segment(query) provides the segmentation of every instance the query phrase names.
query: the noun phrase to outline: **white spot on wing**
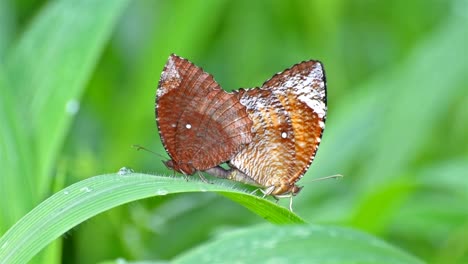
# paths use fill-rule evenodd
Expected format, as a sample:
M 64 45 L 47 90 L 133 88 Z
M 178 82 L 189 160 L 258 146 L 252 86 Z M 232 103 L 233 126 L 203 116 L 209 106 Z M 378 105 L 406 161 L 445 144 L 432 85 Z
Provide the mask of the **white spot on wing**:
M 192 127 L 191 124 L 186 124 L 186 128 L 189 129 L 193 128 Z
M 288 136 L 286 132 L 282 132 L 281 135 L 281 137 L 284 139 L 288 137 L 286 136 Z

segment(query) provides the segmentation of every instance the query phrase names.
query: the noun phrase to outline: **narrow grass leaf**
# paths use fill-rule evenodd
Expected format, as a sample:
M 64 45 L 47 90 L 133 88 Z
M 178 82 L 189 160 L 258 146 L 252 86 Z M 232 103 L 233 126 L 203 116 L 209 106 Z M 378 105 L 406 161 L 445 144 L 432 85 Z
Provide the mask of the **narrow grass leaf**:
M 13 3 L 8 0 L 0 1 L 0 63 L 3 62 L 6 52 L 14 35 L 15 27 L 15 22 L 14 24 L 16 14 L 15 12 L 16 10 L 12 7 Z
M 81 93 L 119 16 L 128 0 L 106 1 L 94 1 L 90 0 L 78 1 L 50 1 L 30 24 L 30 28 L 22 35 L 8 57 L 6 65 L 12 80 L 17 101 L 21 100 L 23 118 L 30 121 L 31 134 L 36 141 L 37 149 L 38 169 L 40 173 L 36 174 L 37 180 L 35 185 L 38 189 L 40 198 L 47 193 L 49 184 L 49 173 L 74 114 L 78 111 Z
M 124 171 L 117 174 L 112 174 L 93 177 L 77 183 L 55 194 L 43 202 L 13 226 L 0 240 L 0 263 L 25 263 L 51 242 L 75 226 L 97 214 L 125 203 L 153 196 L 164 196 L 170 194 L 192 192 L 219 192 L 235 200 L 272 223 L 285 224 L 294 224 L 305 223 L 302 219 L 287 209 L 265 199 L 245 193 L 231 186 L 205 183 L 195 180 L 186 181 L 180 178 L 165 177 L 133 173 Z
M 4 233 L 11 226 L 32 207 L 33 201 L 34 186 L 31 183 L 30 177 L 33 165 L 31 160 L 32 152 L 29 146 L 29 139 L 22 126 L 21 119 L 15 110 L 15 106 L 10 89 L 10 83 L 2 67 L 0 67 L 0 107 L 0 167 L 2 171 L 2 175 L 0 178 L 0 234 Z

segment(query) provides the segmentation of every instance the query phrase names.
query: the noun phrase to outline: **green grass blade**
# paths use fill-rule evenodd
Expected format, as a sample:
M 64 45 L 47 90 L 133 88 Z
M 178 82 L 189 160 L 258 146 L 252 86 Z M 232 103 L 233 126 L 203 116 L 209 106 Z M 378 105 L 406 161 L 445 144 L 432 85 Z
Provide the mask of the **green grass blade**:
M 403 63 L 390 70 L 386 70 L 360 87 L 354 95 L 349 95 L 336 111 L 334 117 L 327 120 L 328 128 L 324 135 L 324 139 L 313 168 L 318 175 L 327 175 L 338 173 L 330 168 L 335 168 L 337 163 L 346 165 L 355 161 L 356 151 L 367 153 L 362 148 L 369 148 L 372 153 L 386 153 L 386 155 L 372 155 L 371 157 L 380 163 L 368 162 L 368 156 L 363 157 L 370 168 L 369 175 L 371 189 L 375 189 L 375 179 L 392 175 L 395 168 L 403 168 L 430 135 L 430 131 L 444 113 L 451 101 L 464 93 L 465 87 L 457 84 L 464 79 L 463 73 L 467 71 L 468 65 L 466 60 L 460 60 L 459 56 L 465 49 L 464 43 L 468 40 L 468 19 L 464 17 L 454 17 L 445 23 L 425 41 L 419 44 Z M 434 106 L 434 110 L 428 110 L 427 106 Z M 333 138 L 334 142 L 328 142 L 326 138 Z M 396 157 L 390 160 L 382 157 Z M 382 150 L 383 145 L 386 149 Z
M 381 132 L 374 139 L 376 144 L 371 145 L 375 148 L 372 152 L 381 152 L 387 155 L 374 155 L 368 162 L 368 169 L 364 172 L 367 177 L 364 187 L 371 191 L 376 189 L 375 184 L 381 181 L 384 185 L 396 175 L 399 170 L 403 170 L 408 167 L 426 145 L 432 140 L 433 132 L 439 125 L 441 121 L 446 119 L 447 109 L 461 96 L 466 95 L 466 87 L 458 84 L 465 80 L 465 74 L 468 70 L 468 60 L 460 60 L 460 54 L 466 51 L 464 43 L 468 42 L 468 18 L 464 16 L 455 16 L 446 22 L 415 50 L 401 66 L 390 72 L 386 79 L 380 82 L 380 89 L 387 90 L 387 105 L 381 105 L 385 112 L 379 119 L 381 123 Z M 392 76 L 399 76 L 392 81 Z
M 281 226 L 263 225 L 261 226 L 247 228 L 226 233 L 213 241 L 207 243 L 175 259 L 174 263 L 309 263 L 335 263 L 339 264 L 350 263 L 358 263 L 362 264 L 369 263 L 394 264 L 401 263 L 410 264 L 423 262 L 402 251 L 374 237 L 354 230 L 344 228 L 310 225 L 292 226 Z
M 309 172 L 322 176 L 340 173 L 345 175 L 345 181 L 350 180 L 361 189 L 359 203 L 366 204 L 368 197 L 372 198 L 373 194 L 387 188 L 397 176 L 405 173 L 413 160 L 419 157 L 421 149 L 430 144 L 435 131 L 445 117 L 446 112 L 455 101 L 466 94 L 466 87 L 458 84 L 465 79 L 464 73 L 468 71 L 468 61 L 458 58 L 466 49 L 464 43 L 468 42 L 468 21 L 466 17 L 454 16 L 444 23 L 426 39 L 417 45 L 407 59 L 392 69 L 386 70 L 359 88 L 357 92 L 348 96 L 335 111 L 334 116 L 327 119 L 327 129 L 324 134 L 320 150 Z M 307 196 L 323 196 L 327 189 L 319 189 L 314 192 L 303 190 L 297 204 L 299 209 L 311 201 Z M 342 210 L 350 210 L 349 214 L 360 214 L 361 205 L 357 204 L 357 209 L 350 206 Z M 362 172 L 352 171 L 357 162 L 363 164 Z M 398 199 L 404 199 L 405 192 Z M 350 175 L 347 170 L 355 172 Z M 312 216 L 304 215 L 306 219 Z M 335 89 L 329 85 L 329 89 Z
M 0 62 L 2 62 L 6 53 L 6 51 L 9 46 L 12 39 L 14 35 L 15 23 L 14 24 L 16 14 L 15 13 L 16 10 L 12 7 L 11 1 L 6 0 L 0 2 Z
M 29 140 L 20 120 L 22 120 L 16 112 L 12 98 L 10 87 L 10 83 L 0 63 L 0 161 L 0 168 L 2 168 L 2 176 L 0 176 L 0 234 L 5 232 L 11 226 L 32 207 L 33 201 L 34 186 L 31 183 L 31 178 L 27 176 L 31 174 L 30 166 L 24 164 L 32 165 L 31 152 L 28 147 Z M 24 175 L 24 177 L 18 177 L 18 175 Z M 14 205 L 12 207 L 12 201 L 14 201 Z
M 120 259 L 114 260 L 106 261 L 98 263 L 99 264 L 167 264 L 171 262 L 166 261 L 128 261 L 124 259 L 118 258 Z
M 7 67 L 12 80 L 17 101 L 21 101 L 21 111 L 25 119 L 31 122 L 31 131 L 37 147 L 38 169 L 40 173 L 36 174 L 39 198 L 43 197 L 48 191 L 49 180 L 48 174 L 52 166 L 74 114 L 76 113 L 82 91 L 115 25 L 117 20 L 128 0 L 106 1 L 96 1 L 90 0 L 78 1 L 69 0 L 65 1 L 52 1 L 44 8 L 32 22 L 30 27 L 21 37 L 10 53 L 7 60 Z
M 468 170 L 468 160 L 465 158 L 457 160 L 445 161 L 431 165 L 415 173 L 414 178 L 415 191 L 401 207 L 395 213 L 391 223 L 393 234 L 397 234 L 401 237 L 405 237 L 409 241 L 443 241 L 442 244 L 456 242 L 447 237 L 452 235 L 458 237 L 454 234 L 466 232 L 468 225 L 468 212 L 467 208 L 468 198 L 468 178 L 466 177 Z M 468 249 L 468 242 L 465 236 L 460 236 L 456 244 L 462 248 L 464 244 Z M 426 231 L 431 229 L 431 233 Z M 440 249 L 445 250 L 442 246 Z
M 265 199 L 242 192 L 232 186 L 233 183 L 229 182 L 230 186 L 223 184 L 211 184 L 193 180 L 187 181 L 181 178 L 165 177 L 133 173 L 124 175 L 112 174 L 93 177 L 77 183 L 53 195 L 38 206 L 13 226 L 0 240 L 0 263 L 23 263 L 29 260 L 43 248 L 61 235 L 80 223 L 104 211 L 125 203 L 153 196 L 162 196 L 170 194 L 192 192 L 217 192 L 223 194 L 240 203 L 272 223 L 283 224 L 305 223 L 301 218 L 288 210 Z

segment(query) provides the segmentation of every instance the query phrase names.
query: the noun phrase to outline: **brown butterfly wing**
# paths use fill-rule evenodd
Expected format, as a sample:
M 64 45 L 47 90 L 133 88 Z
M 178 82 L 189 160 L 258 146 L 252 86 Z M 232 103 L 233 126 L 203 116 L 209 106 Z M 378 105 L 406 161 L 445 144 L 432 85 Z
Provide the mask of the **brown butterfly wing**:
M 291 137 L 283 136 L 286 135 L 292 135 L 293 130 L 291 121 L 288 115 L 284 113 L 284 108 L 275 94 L 270 90 L 259 89 L 239 90 L 240 102 L 247 107 L 247 111 L 253 122 L 253 128 L 255 135 L 251 143 L 234 156 L 229 163 L 251 178 L 261 186 L 271 186 L 276 180 L 274 175 L 288 175 L 289 166 L 285 166 L 285 161 L 292 161 L 295 153 L 290 150 L 294 148 L 294 143 Z
M 247 115 L 245 106 L 241 104 L 235 95 L 226 92 L 220 88 L 211 75 L 207 73 L 187 60 L 171 54 L 163 70 L 159 84 L 156 101 L 156 113 L 159 132 L 163 143 L 172 160 L 166 163 L 175 170 L 190 175 L 199 170 L 205 170 L 218 165 L 228 160 L 246 144 L 250 142 L 252 138 L 251 130 L 252 122 Z
M 273 187 L 271 194 L 279 195 L 284 193 L 295 192 L 300 189 L 294 185 L 304 174 L 312 162 L 320 142 L 326 116 L 326 93 L 325 78 L 322 65 L 317 61 L 307 61 L 296 65 L 274 76 L 263 84 L 262 88 L 239 93 L 242 104 L 246 105 L 250 117 L 254 123 L 255 136 L 250 144 L 231 159 L 232 165 L 264 187 Z M 270 104 L 258 104 L 260 99 Z

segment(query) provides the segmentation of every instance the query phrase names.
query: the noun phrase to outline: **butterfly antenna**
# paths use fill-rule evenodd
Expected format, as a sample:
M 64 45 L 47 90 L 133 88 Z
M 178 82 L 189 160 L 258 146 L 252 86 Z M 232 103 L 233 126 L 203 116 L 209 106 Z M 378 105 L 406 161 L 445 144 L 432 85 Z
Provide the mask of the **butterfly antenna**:
M 312 179 L 306 182 L 312 182 L 325 180 L 330 179 L 336 179 L 343 178 L 344 176 L 340 174 L 336 174 L 334 175 L 328 176 L 315 179 Z
M 136 148 L 137 151 L 142 150 L 144 150 L 157 156 L 165 160 L 167 160 L 167 157 L 165 157 L 162 155 L 156 152 L 150 150 L 140 145 L 132 145 L 132 147 Z

